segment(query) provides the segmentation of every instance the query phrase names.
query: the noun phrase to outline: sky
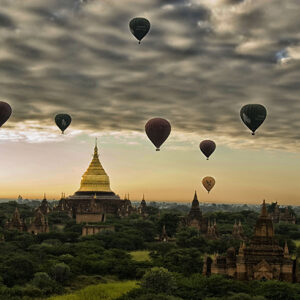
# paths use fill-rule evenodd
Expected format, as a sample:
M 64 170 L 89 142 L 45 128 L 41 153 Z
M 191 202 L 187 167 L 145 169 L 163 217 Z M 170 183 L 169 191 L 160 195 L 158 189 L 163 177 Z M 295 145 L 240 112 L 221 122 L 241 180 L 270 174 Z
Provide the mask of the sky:
M 300 188 L 299 184 L 300 166 L 299 152 L 300 138 L 299 97 L 300 93 L 300 25 L 298 0 L 275 1 L 229 0 L 101 0 L 0 0 L 0 101 L 7 101 L 14 110 L 11 118 L 0 130 L 0 198 L 16 198 L 19 194 L 26 198 L 41 198 L 45 192 L 48 199 L 59 199 L 62 192 L 71 195 L 79 189 L 81 176 L 91 160 L 95 137 L 98 137 L 100 159 L 110 178 L 112 190 L 122 197 L 129 192 L 131 200 L 141 200 L 143 193 L 148 201 L 167 201 L 190 202 L 196 189 L 200 201 L 219 203 L 256 203 L 277 201 L 281 204 L 299 205 Z M 158 153 L 144 133 L 145 122 L 154 117 L 166 118 L 172 124 L 172 133 Z M 240 119 L 239 113 L 242 106 L 250 103 L 262 103 L 269 111 L 266 120 L 253 137 Z M 139 46 L 129 30 L 128 22 L 135 17 L 144 17 L 150 20 L 151 30 Z M 69 113 L 72 117 L 72 124 L 62 136 L 53 120 L 56 113 Z M 217 149 L 209 161 L 200 153 L 199 144 L 204 138 L 216 141 Z M 200 184 L 204 176 L 214 176 L 217 184 L 209 195 Z

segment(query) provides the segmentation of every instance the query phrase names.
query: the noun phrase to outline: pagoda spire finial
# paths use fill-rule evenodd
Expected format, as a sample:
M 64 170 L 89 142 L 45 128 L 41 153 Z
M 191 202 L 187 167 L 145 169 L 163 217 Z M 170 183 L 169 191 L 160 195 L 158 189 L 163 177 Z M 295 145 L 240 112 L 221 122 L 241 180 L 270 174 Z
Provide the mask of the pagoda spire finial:
M 95 142 L 94 153 L 94 157 L 97 156 L 98 158 L 98 145 L 97 138 L 95 138 Z
M 261 216 L 263 217 L 267 217 L 268 213 L 267 215 L 267 210 L 265 200 L 263 200 L 262 208 L 261 212 Z
M 289 251 L 287 243 L 287 241 L 285 241 L 284 250 L 284 255 L 285 257 L 289 256 Z

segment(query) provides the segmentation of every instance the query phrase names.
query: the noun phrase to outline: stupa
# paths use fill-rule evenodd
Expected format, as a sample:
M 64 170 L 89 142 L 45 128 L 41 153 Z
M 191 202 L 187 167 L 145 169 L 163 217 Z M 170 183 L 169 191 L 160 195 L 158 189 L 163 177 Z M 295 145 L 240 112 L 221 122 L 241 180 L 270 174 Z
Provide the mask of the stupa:
M 111 190 L 109 177 L 105 171 L 99 159 L 97 140 L 96 140 L 93 157 L 91 162 L 88 168 L 82 177 L 79 190 L 74 193 L 74 195 L 67 197 L 62 197 L 57 207 L 57 210 L 70 211 L 74 218 L 77 214 L 88 215 L 92 216 L 92 214 L 108 214 L 121 215 L 125 211 L 127 215 L 134 210 L 129 200 L 123 200 Z M 87 223 L 90 220 L 86 220 Z

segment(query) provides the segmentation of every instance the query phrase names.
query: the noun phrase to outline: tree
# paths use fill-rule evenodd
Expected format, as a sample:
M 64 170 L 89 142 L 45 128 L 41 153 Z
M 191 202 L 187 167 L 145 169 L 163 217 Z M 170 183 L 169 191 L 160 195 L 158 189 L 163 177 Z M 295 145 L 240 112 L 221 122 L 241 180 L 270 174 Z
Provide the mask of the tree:
M 31 282 L 32 285 L 39 288 L 40 289 L 46 294 L 49 294 L 55 291 L 59 292 L 58 291 L 60 290 L 56 282 L 52 279 L 50 277 L 46 272 L 37 272 L 39 273 L 35 273 L 34 276 L 33 280 Z
M 155 267 L 151 269 L 152 270 L 146 272 L 141 281 L 141 287 L 148 290 L 152 291 L 156 293 L 164 293 L 169 294 L 176 289 L 176 281 L 174 275 L 166 269 L 164 268 Z
M 61 283 L 69 279 L 70 275 L 70 268 L 67 264 L 63 263 L 59 263 L 55 265 L 54 265 L 51 271 L 53 278 L 57 281 Z
M 198 249 L 194 248 L 185 248 L 183 249 L 176 249 L 172 250 L 164 256 L 161 260 L 162 266 L 173 272 L 182 273 L 187 276 L 188 276 L 194 273 L 202 273 L 203 264 L 202 253 Z
M 285 300 L 289 300 L 300 299 L 300 290 L 297 286 L 290 283 L 274 281 L 268 281 L 261 284 L 261 287 L 258 293 L 264 296 L 268 299 Z
M 9 259 L 2 265 L 2 269 L 1 272 L 3 277 L 4 283 L 8 286 L 12 286 L 17 284 L 21 284 L 25 283 L 31 279 L 32 279 L 34 272 L 34 266 L 30 257 L 23 256 L 19 255 L 16 255 Z
M 159 232 L 161 232 L 164 225 L 165 225 L 168 236 L 172 237 L 173 236 L 176 234 L 177 228 L 179 224 L 179 216 L 178 214 L 170 213 L 165 213 L 160 219 L 158 223 L 158 228 Z
M 229 300 L 266 300 L 266 298 L 262 296 L 251 296 L 247 294 L 243 293 L 239 293 L 237 294 L 233 294 L 233 295 L 228 297 L 228 298 L 225 299 Z

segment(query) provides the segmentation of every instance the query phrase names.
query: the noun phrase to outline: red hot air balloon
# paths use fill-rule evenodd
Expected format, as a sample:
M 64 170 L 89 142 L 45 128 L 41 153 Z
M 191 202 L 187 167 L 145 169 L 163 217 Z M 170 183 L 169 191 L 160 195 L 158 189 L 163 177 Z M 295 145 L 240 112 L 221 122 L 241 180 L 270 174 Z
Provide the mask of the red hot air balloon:
M 153 118 L 148 121 L 145 126 L 145 130 L 148 137 L 155 146 L 156 147 L 156 151 L 160 151 L 160 147 L 166 140 L 170 134 L 171 130 L 171 126 L 169 122 L 167 120 L 160 118 Z
M 199 146 L 201 151 L 202 151 L 202 153 L 207 157 L 207 161 L 208 160 L 211 154 L 215 151 L 216 147 L 216 145 L 214 141 L 209 140 L 205 140 L 201 142 Z
M 8 103 L 0 101 L 0 127 L 10 118 L 12 111 L 11 107 Z

